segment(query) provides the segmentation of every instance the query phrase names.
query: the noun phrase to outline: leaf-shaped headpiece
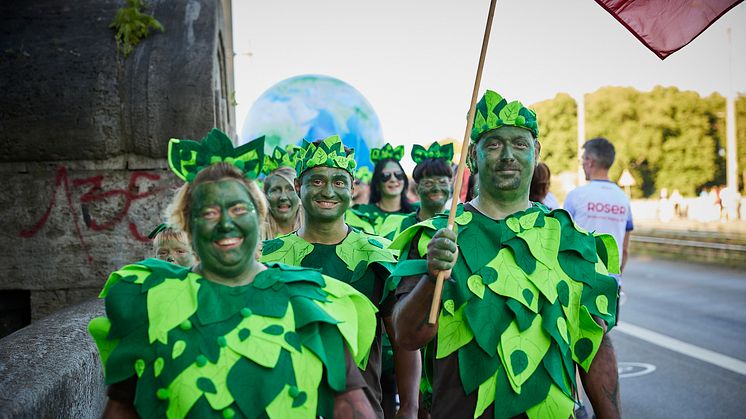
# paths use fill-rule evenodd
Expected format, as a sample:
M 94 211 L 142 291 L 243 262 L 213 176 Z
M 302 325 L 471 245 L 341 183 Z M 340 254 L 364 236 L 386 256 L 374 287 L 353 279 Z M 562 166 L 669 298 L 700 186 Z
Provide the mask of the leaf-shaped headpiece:
M 217 128 L 213 128 L 201 142 L 189 140 L 171 139 L 168 148 L 168 161 L 170 169 L 180 178 L 188 182 L 192 181 L 198 172 L 210 165 L 222 161 L 232 164 L 241 170 L 246 177 L 255 179 L 261 171 L 264 155 L 264 136 L 260 137 L 246 144 L 234 148 L 232 142 L 228 136 Z
M 162 223 L 157 226 L 148 234 L 148 238 L 150 239 L 154 239 L 157 235 L 163 231 L 168 229 L 169 225 L 165 223 Z
M 434 142 L 426 149 L 422 146 L 417 144 L 413 145 L 411 156 L 414 162 L 418 164 L 428 159 L 442 159 L 449 163 L 452 161 L 454 153 L 453 144 L 449 143 L 441 146 L 438 142 Z
M 302 149 L 300 146 L 289 144 L 284 149 L 276 146 L 272 153 L 264 156 L 264 161 L 262 171 L 265 175 L 269 175 L 272 172 L 281 167 L 289 167 L 295 169 L 297 160 L 302 153 L 297 152 Z
M 345 147 L 340 137 L 335 135 L 326 138 L 317 145 L 304 140 L 304 144 L 296 163 L 296 172 L 299 178 L 302 173 L 311 168 L 320 166 L 344 169 L 349 173 L 354 176 L 356 164 L 354 157 L 354 150 L 350 150 L 349 154 L 345 151 Z
M 387 143 L 381 148 L 372 148 L 370 152 L 370 158 L 374 165 L 379 161 L 387 159 L 393 159 L 399 161 L 403 158 L 404 154 L 404 146 L 400 145 L 394 148 L 391 144 Z
M 355 179 L 359 180 L 363 183 L 368 184 L 371 182 L 373 174 L 370 170 L 368 166 L 361 166 L 355 173 Z
M 534 138 L 538 139 L 539 135 L 539 131 L 535 111 L 525 107 L 518 101 L 507 102 L 501 95 L 491 90 L 487 90 L 476 106 L 474 123 L 471 132 L 471 140 L 477 142 L 482 134 L 488 131 L 507 125 L 514 126 L 526 129 L 532 132 Z

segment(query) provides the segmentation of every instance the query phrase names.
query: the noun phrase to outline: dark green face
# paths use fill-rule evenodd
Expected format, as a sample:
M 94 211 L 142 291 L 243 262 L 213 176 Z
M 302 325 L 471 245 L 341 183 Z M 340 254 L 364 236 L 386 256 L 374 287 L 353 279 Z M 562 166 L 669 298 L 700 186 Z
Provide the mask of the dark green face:
M 426 208 L 436 213 L 443 212 L 446 203 L 452 193 L 452 187 L 451 178 L 447 176 L 429 176 L 421 178 L 416 187 L 417 191 L 422 207 Z
M 350 174 L 343 169 L 326 167 L 314 167 L 303 174 L 301 179 L 300 192 L 301 201 L 305 212 L 311 221 L 333 221 L 342 217 L 350 205 L 352 198 L 352 180 Z
M 538 156 L 538 149 L 530 131 L 525 129 L 512 126 L 503 126 L 483 134 L 472 151 L 478 171 L 478 179 L 480 187 L 480 194 L 496 195 L 505 192 L 528 193 L 533 172 Z
M 278 175 L 274 175 L 268 177 L 265 181 L 270 212 L 272 217 L 280 223 L 284 223 L 289 221 L 295 219 L 300 203 L 300 199 L 295 190 L 294 185 L 290 183 L 284 178 Z
M 252 263 L 259 236 L 259 218 L 255 207 L 245 186 L 240 181 L 233 179 L 226 179 L 218 181 L 200 184 L 195 189 L 191 198 L 192 211 L 191 218 L 193 248 L 201 260 L 202 267 L 206 277 L 211 280 L 210 274 L 214 274 L 224 279 L 240 279 Z

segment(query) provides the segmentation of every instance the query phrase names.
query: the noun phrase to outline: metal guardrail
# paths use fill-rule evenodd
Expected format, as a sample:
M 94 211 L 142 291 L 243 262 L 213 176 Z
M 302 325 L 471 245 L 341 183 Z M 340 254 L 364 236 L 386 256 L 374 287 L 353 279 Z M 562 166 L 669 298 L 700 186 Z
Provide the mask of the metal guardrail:
M 659 244 L 692 247 L 741 252 L 746 252 L 746 245 L 719 243 L 706 242 L 690 240 L 667 238 L 647 236 L 631 235 L 630 237 L 631 241 L 638 242 Z

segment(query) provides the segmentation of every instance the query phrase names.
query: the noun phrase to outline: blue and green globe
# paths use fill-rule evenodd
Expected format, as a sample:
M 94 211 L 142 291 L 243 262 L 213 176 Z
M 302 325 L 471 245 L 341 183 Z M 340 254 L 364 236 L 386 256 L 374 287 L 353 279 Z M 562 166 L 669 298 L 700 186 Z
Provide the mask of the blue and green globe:
M 257 99 L 246 117 L 241 135 L 241 144 L 260 136 L 265 135 L 265 151 L 269 152 L 276 146 L 283 147 L 288 144 L 301 144 L 303 139 L 310 141 L 327 137 L 331 135 L 339 135 L 346 146 L 355 149 L 355 156 L 359 167 L 364 166 L 372 167 L 369 156 L 371 147 L 381 147 L 384 141 L 378 117 L 370 104 L 361 93 L 347 83 L 332 77 L 321 75 L 301 75 L 284 80 L 272 86 Z

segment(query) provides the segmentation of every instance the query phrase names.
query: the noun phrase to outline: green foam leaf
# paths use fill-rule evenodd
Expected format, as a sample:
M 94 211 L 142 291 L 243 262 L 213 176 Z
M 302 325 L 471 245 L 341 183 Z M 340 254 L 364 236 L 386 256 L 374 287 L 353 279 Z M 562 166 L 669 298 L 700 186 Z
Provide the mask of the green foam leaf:
M 463 346 L 472 340 L 474 336 L 470 328 L 464 319 L 464 314 L 465 305 L 463 305 L 450 316 L 445 316 L 442 309 L 438 322 L 437 347 L 436 359 L 441 359 L 449 355 Z

